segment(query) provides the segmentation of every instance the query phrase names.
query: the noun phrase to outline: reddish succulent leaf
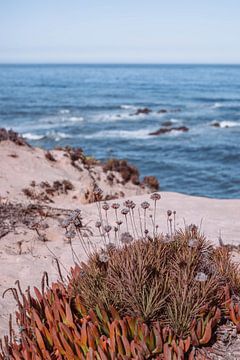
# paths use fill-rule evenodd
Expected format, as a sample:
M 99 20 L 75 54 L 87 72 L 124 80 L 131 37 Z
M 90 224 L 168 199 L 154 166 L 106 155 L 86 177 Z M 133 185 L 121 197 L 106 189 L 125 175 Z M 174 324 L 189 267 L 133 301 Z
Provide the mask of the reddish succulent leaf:
M 59 333 L 59 337 L 63 345 L 65 351 L 65 355 L 66 359 L 73 360 L 75 357 L 75 355 L 71 347 L 68 343 L 64 337 L 61 333 Z
M 184 340 L 184 350 L 186 353 L 189 349 L 191 344 L 191 337 L 189 336 L 188 335 L 187 339 Z
M 211 340 L 212 334 L 212 319 L 211 319 L 206 326 L 205 331 L 203 336 L 200 340 L 200 344 L 206 344 Z
M 70 306 L 68 302 L 67 301 L 65 306 L 66 316 L 66 325 L 70 327 L 75 328 L 75 326 L 72 313 Z

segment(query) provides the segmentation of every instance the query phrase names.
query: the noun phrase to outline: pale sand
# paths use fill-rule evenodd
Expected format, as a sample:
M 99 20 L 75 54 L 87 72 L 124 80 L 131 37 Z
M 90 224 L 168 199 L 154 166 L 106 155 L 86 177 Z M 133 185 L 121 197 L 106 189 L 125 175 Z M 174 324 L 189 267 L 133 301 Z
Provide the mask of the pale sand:
M 78 208 L 82 209 L 83 221 L 96 232 L 94 225 L 99 216 L 96 204 L 81 204 L 81 192 L 91 183 L 85 168 L 81 174 L 69 164 L 67 158 L 61 158 L 58 163 L 50 163 L 45 159 L 43 150 L 20 147 L 8 142 L 0 143 L 0 194 L 3 198 L 2 202 L 9 200 L 13 202 L 30 203 L 28 199 L 22 194 L 22 188 L 29 185 L 32 180 L 41 181 L 51 181 L 63 179 L 68 179 L 72 181 L 76 189 L 74 193 L 78 199 L 72 199 L 72 193 L 54 197 L 54 202 L 51 206 L 70 209 Z M 13 286 L 16 279 L 20 280 L 23 290 L 28 286 L 40 286 L 42 275 L 44 271 L 48 272 L 50 280 L 57 280 L 58 272 L 50 250 L 58 257 L 60 262 L 68 269 L 73 265 L 72 254 L 69 245 L 64 240 L 64 229 L 60 226 L 59 218 L 46 218 L 49 227 L 45 232 L 49 240 L 46 244 L 40 241 L 36 233 L 23 224 L 18 224 L 15 230 L 0 238 L 0 259 L 1 263 L 0 294 L 7 288 Z M 240 245 L 240 200 L 222 200 L 194 197 L 175 193 L 161 192 L 162 199 L 157 202 L 157 223 L 161 232 L 166 233 L 167 229 L 166 213 L 168 209 L 177 211 L 177 227 L 183 227 L 192 223 L 199 225 L 206 236 L 212 243 L 218 245 L 219 231 L 225 244 Z M 0 336 L 7 332 L 9 315 L 15 308 L 15 303 L 10 293 L 7 293 L 4 299 L 0 298 Z M 145 190 L 141 189 L 130 183 L 126 186 L 122 185 L 121 189 L 126 193 L 127 197 L 116 201 L 122 205 L 126 198 L 135 201 L 138 206 L 145 200 L 151 202 L 151 209 L 153 204 Z M 78 240 L 74 240 L 74 248 L 80 259 L 85 261 L 86 257 Z M 109 185 L 104 180 L 104 174 L 99 170 L 101 179 L 100 186 L 105 187 L 104 191 L 108 191 Z M 109 222 L 114 225 L 114 212 L 109 209 Z M 18 158 L 8 157 L 13 151 L 17 154 Z M 22 242 L 20 255 L 18 241 Z M 119 191 L 116 183 L 113 191 Z M 99 242 L 99 238 L 95 236 L 94 241 Z M 135 196 L 139 191 L 142 195 Z

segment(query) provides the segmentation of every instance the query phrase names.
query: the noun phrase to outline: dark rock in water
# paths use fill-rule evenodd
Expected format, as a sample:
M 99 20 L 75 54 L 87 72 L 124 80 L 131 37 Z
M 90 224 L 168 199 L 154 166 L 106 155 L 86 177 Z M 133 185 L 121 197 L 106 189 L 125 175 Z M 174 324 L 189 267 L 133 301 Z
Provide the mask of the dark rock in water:
M 0 142 L 2 141 L 6 141 L 8 140 L 13 142 L 18 145 L 22 146 L 26 145 L 30 147 L 30 146 L 18 133 L 13 131 L 14 130 L 7 130 L 3 128 L 1 128 L 0 131 Z
M 220 127 L 220 123 L 219 122 L 215 122 L 211 124 L 211 126 L 219 128 Z
M 133 114 L 135 115 L 146 114 L 150 114 L 148 113 L 152 112 L 152 110 L 148 108 L 141 108 L 137 109 L 137 111 Z
M 149 133 L 149 135 L 160 135 L 171 132 L 172 131 L 180 131 L 185 132 L 189 131 L 189 128 L 185 127 L 186 126 L 182 126 L 180 127 L 173 127 L 169 128 L 163 127 L 165 128 L 160 128 L 160 129 L 154 132 Z
M 164 122 L 161 124 L 165 127 L 169 127 L 173 125 L 173 122 L 170 120 L 168 120 Z
M 157 113 L 161 114 L 162 113 L 167 113 L 167 110 L 165 109 L 160 109 Z
M 151 190 L 155 191 L 159 190 L 159 183 L 158 179 L 154 176 L 145 176 L 143 179 L 143 184 L 148 186 Z

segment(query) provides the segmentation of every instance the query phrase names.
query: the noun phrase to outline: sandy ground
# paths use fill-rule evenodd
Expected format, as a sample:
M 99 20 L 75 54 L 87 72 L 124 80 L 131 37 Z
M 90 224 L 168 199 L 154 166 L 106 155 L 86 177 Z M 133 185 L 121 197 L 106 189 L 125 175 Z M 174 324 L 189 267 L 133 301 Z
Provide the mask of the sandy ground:
M 59 160 L 53 163 L 46 159 L 43 150 L 20 147 L 10 142 L 1 142 L 0 147 L 0 207 L 1 211 L 0 254 L 1 275 L 0 280 L 0 296 L 8 288 L 14 286 L 16 279 L 20 280 L 23 290 L 29 286 L 40 286 L 43 271 L 47 271 L 51 281 L 58 279 L 58 273 L 54 256 L 58 258 L 65 276 L 73 263 L 72 251 L 64 235 L 65 231 L 61 223 L 68 215 L 68 211 L 79 207 L 83 218 L 83 222 L 94 231 L 93 241 L 98 244 L 100 240 L 96 233 L 95 221 L 99 219 L 99 213 L 96 203 L 86 204 L 85 192 L 86 188 L 91 187 L 93 179 L 89 174 L 89 169 L 84 168 L 80 171 L 71 165 L 69 159 L 60 151 L 52 153 Z M 240 200 L 222 200 L 194 197 L 176 193 L 160 192 L 162 198 L 157 203 L 157 213 L 156 222 L 159 226 L 159 232 L 167 233 L 167 210 L 176 210 L 176 226 L 180 228 L 193 223 L 199 226 L 209 240 L 214 244 L 218 244 L 219 233 L 225 244 L 230 244 L 236 247 L 236 257 L 238 257 L 238 245 L 240 245 Z M 119 202 L 122 209 L 125 199 L 132 199 L 136 204 L 135 213 L 137 217 L 137 208 L 141 208 L 140 215 L 143 220 L 142 202 L 147 200 L 150 204 L 149 215 L 153 209 L 153 202 L 150 198 L 149 189 L 143 189 L 133 184 L 122 184 L 117 182 L 110 185 L 101 169 L 95 167 L 92 173 L 96 172 L 99 184 L 103 188 L 105 193 L 119 193 L 119 187 L 126 197 L 109 201 L 110 206 L 113 202 Z M 53 202 L 44 202 L 30 198 L 22 192 L 22 188 L 29 187 L 33 179 L 38 185 L 43 181 L 51 182 L 64 180 L 68 180 L 74 185 L 74 189 L 65 193 L 60 190 L 51 197 Z M 0 297 L 0 337 L 8 331 L 9 313 L 15 309 L 15 303 L 9 291 L 4 298 Z M 85 260 L 86 256 L 79 240 L 75 239 L 72 244 L 80 260 Z M 110 225 L 115 226 L 115 212 L 111 208 L 108 212 L 108 221 Z M 40 237 L 34 229 L 34 221 L 40 224 Z M 28 204 L 41 205 L 41 210 L 37 208 L 28 208 Z M 123 223 L 121 232 L 126 230 L 123 214 L 121 215 Z M 34 189 L 35 193 L 43 191 L 35 185 Z M 43 241 L 41 235 L 44 235 L 47 241 Z M 152 223 L 149 216 L 148 223 Z

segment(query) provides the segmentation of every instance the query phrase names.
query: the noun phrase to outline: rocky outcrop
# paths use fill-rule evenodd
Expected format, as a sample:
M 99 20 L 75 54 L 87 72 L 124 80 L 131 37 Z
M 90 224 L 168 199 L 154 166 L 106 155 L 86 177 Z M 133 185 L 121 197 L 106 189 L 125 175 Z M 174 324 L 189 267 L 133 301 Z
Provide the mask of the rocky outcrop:
M 7 130 L 3 128 L 1 128 L 0 131 L 0 142 L 9 140 L 18 145 L 23 146 L 25 145 L 30 147 L 30 145 L 17 133 L 12 130 Z
M 145 108 L 141 108 L 137 109 L 137 110 L 133 115 L 148 114 L 152 112 L 152 110 L 146 107 Z
M 157 178 L 154 176 L 145 176 L 143 179 L 143 184 L 148 186 L 152 191 L 158 191 L 160 186 L 159 187 L 159 182 Z
M 149 133 L 149 135 L 161 135 L 172 132 L 173 131 L 188 132 L 189 130 L 190 129 L 185 126 L 182 126 L 178 127 L 163 127 L 158 130 L 154 132 Z
M 161 109 L 157 111 L 157 113 L 162 114 L 167 113 L 167 110 L 165 109 Z

